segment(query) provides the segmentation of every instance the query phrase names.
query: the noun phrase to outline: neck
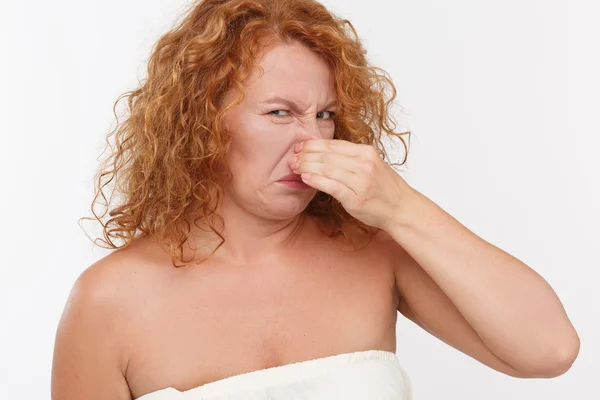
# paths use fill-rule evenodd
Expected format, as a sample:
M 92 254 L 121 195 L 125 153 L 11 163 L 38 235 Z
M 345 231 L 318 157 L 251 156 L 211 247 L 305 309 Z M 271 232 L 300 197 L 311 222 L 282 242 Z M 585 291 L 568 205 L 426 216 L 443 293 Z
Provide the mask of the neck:
M 307 226 L 306 222 L 312 223 L 312 218 L 303 212 L 287 219 L 268 219 L 251 213 L 228 201 L 224 201 L 218 212 L 223 219 L 224 226 L 213 216 L 212 225 L 225 239 L 224 243 L 211 255 L 212 259 L 222 260 L 240 265 L 257 263 L 266 260 L 293 248 Z M 190 249 L 197 249 L 194 260 L 202 259 L 212 253 L 223 240 L 199 217 L 196 227 L 193 221 L 194 217 L 201 214 L 189 214 L 190 230 L 188 241 Z

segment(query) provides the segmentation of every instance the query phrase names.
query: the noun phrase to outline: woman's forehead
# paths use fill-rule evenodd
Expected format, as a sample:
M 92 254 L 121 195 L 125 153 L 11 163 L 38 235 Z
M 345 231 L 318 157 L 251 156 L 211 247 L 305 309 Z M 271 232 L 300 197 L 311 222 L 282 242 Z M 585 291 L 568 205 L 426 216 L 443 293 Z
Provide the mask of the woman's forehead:
M 322 90 L 333 90 L 335 81 L 334 74 L 324 60 L 318 55 L 301 45 L 280 45 L 269 50 L 262 58 L 259 64 L 261 68 L 256 66 L 246 81 L 245 85 L 249 92 L 256 90 L 261 90 L 265 87 L 275 87 L 290 91 L 302 92 L 302 89 L 318 88 Z M 267 100 L 261 97 L 260 101 Z M 294 93 L 288 93 L 289 97 Z

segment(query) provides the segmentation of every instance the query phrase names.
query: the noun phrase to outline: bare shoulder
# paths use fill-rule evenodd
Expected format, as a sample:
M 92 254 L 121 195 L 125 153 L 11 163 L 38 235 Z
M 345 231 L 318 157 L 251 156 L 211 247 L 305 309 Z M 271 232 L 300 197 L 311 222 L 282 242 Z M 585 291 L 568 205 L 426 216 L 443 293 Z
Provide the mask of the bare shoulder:
M 420 268 L 420 267 L 411 256 L 388 232 L 382 230 L 375 235 L 382 250 L 391 261 L 398 286 L 400 289 L 406 282 L 406 277 L 411 274 L 411 269 Z
M 97 261 L 85 269 L 75 281 L 66 306 L 65 311 L 76 301 L 92 307 L 94 312 L 103 313 L 109 312 L 113 318 L 123 317 L 127 318 L 131 316 L 127 313 L 134 312 L 134 305 L 136 297 L 144 294 L 143 291 L 151 284 L 160 280 L 161 275 L 166 272 L 166 268 L 160 268 L 159 264 L 150 261 L 152 257 L 149 239 L 143 238 L 126 248 L 117 250 Z
M 395 294 L 399 297 L 401 295 L 399 291 L 400 285 L 398 285 L 400 267 L 398 266 L 402 264 L 402 258 L 407 254 L 404 250 L 386 230 L 380 230 L 375 235 L 373 239 L 373 244 L 372 251 L 380 257 L 389 273 L 393 282 Z
M 131 394 L 125 378 L 128 361 L 128 355 L 126 338 L 131 330 L 132 318 L 136 293 L 145 281 L 151 280 L 153 273 L 136 261 L 139 257 L 138 249 L 133 248 L 123 251 L 117 251 L 99 260 L 85 269 L 75 281 L 70 292 L 57 327 L 52 368 L 51 389 L 52 400 L 67 400 L 79 398 L 94 399 L 131 399 Z
M 414 284 L 415 281 L 422 280 L 427 278 L 421 268 L 407 251 L 387 232 L 382 230 L 376 234 L 379 251 L 385 256 L 392 271 L 395 283 L 395 293 L 399 296 L 398 311 L 403 315 L 412 320 L 412 314 L 407 312 L 406 301 L 407 294 L 409 290 L 409 286 Z
M 387 232 L 383 230 L 379 230 L 374 237 L 375 246 L 377 246 L 377 251 L 382 252 L 391 261 L 395 261 L 394 269 L 397 269 L 397 266 L 399 257 L 404 256 L 408 254 L 400 244 Z

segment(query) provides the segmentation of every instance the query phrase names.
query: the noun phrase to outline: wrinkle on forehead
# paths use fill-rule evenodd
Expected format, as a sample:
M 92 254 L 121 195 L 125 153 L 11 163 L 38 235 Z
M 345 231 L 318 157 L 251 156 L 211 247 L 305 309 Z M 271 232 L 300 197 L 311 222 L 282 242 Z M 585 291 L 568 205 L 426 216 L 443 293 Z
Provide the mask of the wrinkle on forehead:
M 301 45 L 275 47 L 265 54 L 257 68 L 252 72 L 246 85 L 248 97 L 255 103 L 262 102 L 271 97 L 281 97 L 297 104 L 296 111 L 307 111 L 310 103 L 322 103 L 324 112 L 329 102 L 335 100 L 337 96 L 335 88 L 335 78 L 332 71 L 326 62 L 318 55 Z

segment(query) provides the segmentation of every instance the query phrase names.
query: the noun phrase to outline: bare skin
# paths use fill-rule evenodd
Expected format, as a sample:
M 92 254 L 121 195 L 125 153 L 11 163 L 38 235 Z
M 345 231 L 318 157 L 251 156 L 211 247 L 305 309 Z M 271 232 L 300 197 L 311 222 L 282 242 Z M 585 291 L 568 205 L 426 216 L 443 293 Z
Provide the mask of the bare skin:
M 59 326 L 52 373 L 52 400 L 64 400 L 78 398 L 128 400 L 168 387 L 183 391 L 245 372 L 343 353 L 375 349 L 396 352 L 396 321 L 400 304 L 395 282 L 393 262 L 384 234 L 379 234 L 364 248 L 351 252 L 341 238 L 331 239 L 321 233 L 309 218 L 293 241 L 285 249 L 254 264 L 223 263 L 217 256 L 197 265 L 173 268 L 168 254 L 151 238 L 136 239 L 128 248 L 119 250 L 100 260 L 85 270 L 76 283 Z
M 302 212 L 316 193 L 315 189 L 295 189 L 277 182 L 281 177 L 292 172 L 288 163 L 295 144 L 311 138 L 333 139 L 335 129 L 331 112 L 337 111 L 334 76 L 323 60 L 301 45 L 271 48 L 260 62 L 265 71 L 262 77 L 257 69 L 248 79 L 243 102 L 227 112 L 226 123 L 234 138 L 228 156 L 234 179 L 228 188 L 219 212 L 225 220 L 225 244 L 206 262 L 177 269 L 172 267 L 169 255 L 151 238 L 142 238 L 100 260 L 83 272 L 74 286 L 57 331 L 52 377 L 52 400 L 94 399 L 129 400 L 169 386 L 182 391 L 237 374 L 290 363 L 348 352 L 376 349 L 395 352 L 395 328 L 399 303 L 391 254 L 380 234 L 365 248 L 356 252 L 345 252 L 339 239 L 332 241 L 319 231 L 310 217 L 300 226 Z M 214 249 L 219 240 L 192 226 L 188 246 L 195 248 L 205 245 L 196 255 L 198 260 Z M 276 95 L 299 103 L 299 110 L 282 103 L 261 104 Z M 225 99 L 236 95 L 231 91 Z
M 128 360 L 126 379 L 134 398 L 165 387 L 173 387 L 182 391 L 234 375 L 269 367 L 342 353 L 373 349 L 396 351 L 395 327 L 397 316 L 398 298 L 395 288 L 393 267 L 377 238 L 365 248 L 354 253 L 346 251 L 318 232 L 316 227 L 309 226 L 291 251 L 283 252 L 255 265 L 226 264 L 209 260 L 203 264 L 177 269 L 168 267 L 170 260 L 149 240 L 144 240 L 127 250 L 130 256 L 142 261 L 125 273 L 136 278 L 136 284 L 127 295 L 133 318 L 123 334 Z

